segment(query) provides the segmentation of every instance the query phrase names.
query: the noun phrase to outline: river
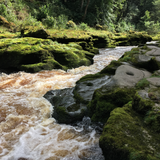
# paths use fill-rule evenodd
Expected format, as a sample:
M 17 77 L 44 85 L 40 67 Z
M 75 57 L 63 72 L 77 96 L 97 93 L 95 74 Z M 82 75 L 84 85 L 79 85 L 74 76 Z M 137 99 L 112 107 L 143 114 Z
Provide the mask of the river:
M 51 117 L 52 112 L 54 112 L 53 107 L 43 96 L 48 90 L 61 89 L 75 86 L 75 82 L 83 76 L 87 74 L 93 74 L 99 72 L 113 60 L 118 60 L 124 53 L 134 47 L 127 46 L 129 47 L 118 47 L 110 49 L 100 49 L 100 54 L 94 57 L 94 64 L 90 66 L 84 66 L 77 68 L 68 70 L 67 72 L 61 70 L 43 71 L 34 74 L 22 72 L 6 75 L 8 74 L 2 73 L 0 75 L 0 159 L 3 160 L 103 160 L 102 152 L 98 145 L 99 135 L 94 126 L 90 125 L 90 118 L 84 117 L 83 121 L 74 126 L 56 123 L 55 119 Z

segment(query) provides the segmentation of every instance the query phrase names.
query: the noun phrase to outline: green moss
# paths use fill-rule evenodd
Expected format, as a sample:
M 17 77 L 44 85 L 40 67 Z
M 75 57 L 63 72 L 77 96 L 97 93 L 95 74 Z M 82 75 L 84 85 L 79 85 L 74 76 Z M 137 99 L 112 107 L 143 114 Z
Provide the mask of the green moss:
M 1 39 L 0 42 L 0 67 L 3 68 L 11 68 L 13 67 L 18 69 L 22 69 L 25 71 L 30 72 L 35 72 L 39 71 L 43 69 L 47 70 L 56 69 L 64 69 L 66 70 L 70 68 L 78 67 L 82 65 L 88 65 L 92 64 L 94 54 L 88 52 L 81 49 L 83 48 L 77 44 L 69 44 L 71 45 L 60 44 L 56 42 L 54 42 L 48 39 L 44 39 L 27 37 L 25 38 L 5 39 Z
M 136 59 L 135 59 L 134 55 L 139 54 L 139 51 L 131 50 L 132 51 L 125 52 L 125 54 L 118 60 L 121 62 L 131 62 L 129 63 L 133 62 L 131 63 L 136 63 Z
M 76 43 L 70 42 L 72 43 L 67 44 L 67 46 L 75 48 L 79 50 L 82 50 L 82 47 Z
M 147 112 L 147 113 L 144 119 L 145 124 L 147 124 L 150 128 L 156 132 L 160 133 L 160 111 L 156 112 L 157 111 L 151 111 Z
M 56 107 L 54 112 L 55 112 L 57 113 L 54 113 L 54 117 L 58 120 L 59 123 L 63 123 L 67 120 L 65 119 L 69 119 L 70 117 L 67 112 L 65 107 L 61 106 L 57 106 L 59 107 Z
M 150 51 L 151 49 L 146 45 L 142 45 L 144 46 L 139 48 L 143 49 L 147 51 Z
M 25 70 L 24 71 L 33 73 L 38 72 L 42 70 L 52 70 L 54 68 L 60 69 L 67 70 L 68 68 L 60 64 L 52 58 L 44 60 L 44 63 L 29 64 L 25 65 L 21 65 L 20 68 L 21 70 Z
M 121 88 L 115 87 L 117 88 L 113 88 L 110 90 L 111 89 L 102 92 L 103 89 L 100 89 L 96 90 L 93 96 L 92 100 L 89 104 L 88 106 L 89 114 L 90 115 L 92 120 L 95 121 L 100 121 L 104 123 L 106 122 L 109 117 L 111 111 L 116 108 L 118 107 L 122 107 L 122 106 L 130 101 L 132 101 L 133 97 L 135 93 L 135 90 L 132 88 Z
M 75 104 L 71 106 L 66 108 L 65 106 L 55 106 L 54 108 L 54 112 L 52 116 L 59 122 L 57 123 L 62 123 L 69 124 L 77 121 L 82 120 L 82 119 L 85 115 L 86 114 L 86 110 L 85 109 L 81 109 L 80 112 L 81 113 L 76 113 L 74 112 L 80 109 L 80 108 L 79 104 Z
M 138 51 L 138 53 L 140 49 L 138 47 L 136 48 L 132 48 L 131 51 Z
M 133 105 L 133 109 L 138 113 L 142 114 L 144 116 L 147 112 L 151 110 L 153 105 L 154 105 L 154 102 L 147 98 L 143 98 L 139 95 L 139 91 L 138 93 L 137 91 L 134 97 Z
M 116 45 L 121 45 L 125 46 L 130 45 L 135 46 L 140 44 L 144 44 L 148 41 L 151 41 L 152 40 L 151 36 L 148 35 L 140 32 L 130 32 L 128 33 L 122 33 L 114 34 L 116 35 L 112 38 L 116 41 Z
M 111 62 L 111 63 L 103 69 L 102 69 L 100 73 L 103 74 L 105 73 L 106 74 L 110 75 L 114 75 L 116 70 L 121 64 L 121 62 L 114 60 L 112 61 Z
M 149 80 L 148 82 L 146 78 L 145 78 L 141 80 L 136 84 L 136 89 L 144 89 L 145 87 L 149 87 L 149 83 L 150 85 Z
M 81 97 L 79 93 L 75 90 L 73 91 L 74 97 L 75 98 L 77 103 L 81 103 L 86 104 L 89 102 L 85 100 L 83 100 L 85 99 Z
M 99 78 L 106 76 L 104 75 L 106 74 L 102 74 L 96 73 L 98 74 L 89 74 L 83 77 L 75 83 L 80 83 L 81 82 L 93 80 Z
M 98 101 L 96 105 L 96 113 L 93 114 L 91 120 L 95 122 L 99 121 L 105 123 L 108 119 L 109 115 L 110 117 L 110 112 L 117 107 L 117 106 L 110 102 L 106 102 L 105 100 L 101 101 Z
M 159 145 L 160 139 L 158 135 L 149 131 L 143 124 L 142 120 L 141 122 L 141 117 L 132 110 L 132 108 L 131 104 L 126 104 L 124 107 L 115 109 L 111 112 L 110 117 L 104 127 L 102 135 L 101 135 L 99 143 L 104 155 L 107 160 L 158 160 L 159 149 L 160 149 Z

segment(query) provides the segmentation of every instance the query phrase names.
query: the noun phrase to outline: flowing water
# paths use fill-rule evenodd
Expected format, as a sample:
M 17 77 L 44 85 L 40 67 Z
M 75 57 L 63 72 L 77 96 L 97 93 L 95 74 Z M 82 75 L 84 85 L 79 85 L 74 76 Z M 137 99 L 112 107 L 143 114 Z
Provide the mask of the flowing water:
M 54 112 L 53 107 L 43 96 L 48 90 L 61 89 L 75 86 L 75 82 L 83 76 L 87 74 L 93 74 L 98 72 L 108 65 L 112 60 L 116 60 L 123 55 L 124 52 L 129 50 L 133 47 L 118 47 L 114 49 L 100 49 L 100 54 L 94 57 L 94 64 L 88 67 L 84 66 L 74 69 L 69 70 L 66 72 L 61 70 L 43 71 L 33 74 L 22 72 L 7 75 L 3 73 L 0 76 L 0 159 L 3 160 L 103 160 L 102 152 L 98 145 L 99 135 L 90 123 L 90 118 L 84 117 L 83 121 L 78 123 L 76 126 L 72 126 L 63 124 L 58 124 L 55 119 L 51 118 L 51 113 Z

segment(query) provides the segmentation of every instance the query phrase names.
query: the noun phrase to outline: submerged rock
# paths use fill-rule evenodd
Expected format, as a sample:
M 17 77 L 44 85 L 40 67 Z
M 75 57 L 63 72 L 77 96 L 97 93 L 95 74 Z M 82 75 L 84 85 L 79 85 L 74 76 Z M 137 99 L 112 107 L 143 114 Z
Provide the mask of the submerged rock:
M 73 92 L 74 92 L 74 96 L 78 102 L 85 103 L 83 104 L 88 104 L 89 102 L 90 101 L 91 101 L 94 91 L 104 85 L 110 82 L 110 77 L 108 76 L 104 76 L 99 78 L 93 79 L 90 80 L 90 79 L 84 81 L 82 80 L 78 81 L 75 88 Z M 89 76 L 85 76 L 88 77 L 89 79 Z
M 76 121 L 80 120 L 84 117 L 86 109 L 86 107 L 81 105 L 82 104 L 77 104 L 75 98 L 74 100 L 73 89 L 75 88 L 65 88 L 67 89 L 56 90 L 48 91 L 44 96 L 46 99 L 50 101 L 50 102 L 53 106 L 54 110 L 52 116 L 60 123 L 66 123 L 64 124 L 72 123 Z

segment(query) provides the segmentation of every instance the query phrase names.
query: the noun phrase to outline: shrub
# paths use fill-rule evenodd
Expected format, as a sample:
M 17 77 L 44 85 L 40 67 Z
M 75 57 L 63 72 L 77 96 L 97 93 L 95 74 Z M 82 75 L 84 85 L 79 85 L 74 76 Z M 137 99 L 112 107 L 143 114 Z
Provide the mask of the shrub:
M 85 31 L 89 28 L 87 24 L 83 23 L 82 23 L 77 27 L 80 29 Z
M 44 19 L 43 18 L 42 23 L 48 27 L 49 28 L 55 27 L 56 23 L 57 23 L 56 18 L 48 16 L 47 15 L 46 19 Z
M 76 28 L 76 24 L 71 20 L 67 22 L 66 27 L 69 28 Z
M 103 28 L 100 24 L 96 24 L 96 29 L 98 30 L 102 30 Z
M 160 30 L 160 23 L 159 22 L 155 23 L 154 21 L 146 21 L 145 23 L 146 31 L 149 33 L 147 34 L 153 35 L 157 34 Z

